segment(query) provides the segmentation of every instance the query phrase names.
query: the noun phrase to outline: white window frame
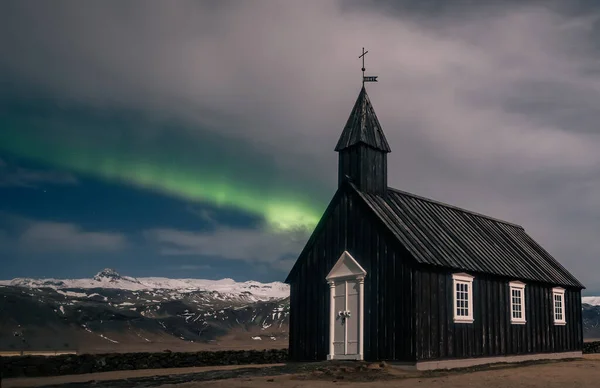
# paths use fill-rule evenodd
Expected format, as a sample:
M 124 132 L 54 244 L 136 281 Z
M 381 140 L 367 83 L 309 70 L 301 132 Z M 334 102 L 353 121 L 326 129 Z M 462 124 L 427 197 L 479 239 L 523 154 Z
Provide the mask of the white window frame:
M 474 276 L 464 273 L 457 273 L 452 275 L 453 281 L 452 291 L 453 297 L 453 315 L 455 323 L 474 323 L 473 312 L 473 284 Z M 457 312 L 457 284 L 463 284 L 467 285 L 467 303 L 468 315 L 458 315 Z
M 509 283 L 510 310 L 511 324 L 526 324 L 526 305 L 525 290 L 526 284 L 518 281 L 514 281 Z M 520 297 L 521 303 L 520 302 L 521 310 L 521 317 L 514 317 L 514 305 L 513 291 L 516 291 L 520 293 Z
M 553 308 L 552 313 L 555 326 L 556 325 L 566 325 L 566 321 L 565 296 L 565 289 L 558 287 L 552 289 L 552 304 Z M 556 296 L 561 296 L 561 315 L 562 319 L 557 319 L 556 314 L 556 310 L 557 308 L 556 303 Z

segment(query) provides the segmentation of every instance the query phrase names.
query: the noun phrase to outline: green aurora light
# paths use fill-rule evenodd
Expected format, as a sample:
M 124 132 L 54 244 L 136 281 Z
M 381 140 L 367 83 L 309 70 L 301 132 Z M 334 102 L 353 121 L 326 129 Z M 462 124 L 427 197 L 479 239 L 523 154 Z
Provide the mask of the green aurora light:
M 164 137 L 143 140 L 121 124 L 119 130 L 101 128 L 108 123 L 86 121 L 83 126 L 80 119 L 68 120 L 44 117 L 0 117 L 0 151 L 67 170 L 113 181 L 119 181 L 189 200 L 204 201 L 220 206 L 226 206 L 262 216 L 273 230 L 284 231 L 299 229 L 310 230 L 317 224 L 326 203 L 324 193 L 308 193 L 298 181 L 284 187 L 276 178 L 278 172 L 273 170 L 273 163 L 239 143 L 224 149 L 219 140 L 211 137 L 199 144 L 188 137 L 180 130 L 163 130 Z

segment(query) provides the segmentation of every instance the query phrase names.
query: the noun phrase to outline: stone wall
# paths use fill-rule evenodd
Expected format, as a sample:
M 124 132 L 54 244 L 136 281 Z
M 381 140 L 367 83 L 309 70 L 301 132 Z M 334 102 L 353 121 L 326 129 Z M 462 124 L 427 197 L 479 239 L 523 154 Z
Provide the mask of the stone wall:
M 600 353 L 600 341 L 595 341 L 591 342 L 584 342 L 583 347 L 583 352 L 584 354 L 589 353 Z
M 266 364 L 286 362 L 288 357 L 287 349 L 276 349 L 278 350 L 220 351 L 209 351 L 186 353 L 173 352 L 151 353 L 84 354 L 80 355 L 40 356 L 22 356 L 0 357 L 0 378 L 45 376 L 64 375 L 121 370 L 172 368 L 202 366 L 255 364 Z

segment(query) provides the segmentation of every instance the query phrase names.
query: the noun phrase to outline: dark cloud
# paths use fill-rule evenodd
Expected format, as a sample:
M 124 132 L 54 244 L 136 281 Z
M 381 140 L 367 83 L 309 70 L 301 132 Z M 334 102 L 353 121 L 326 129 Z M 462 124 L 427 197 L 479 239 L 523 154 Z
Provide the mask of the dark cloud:
M 1 214 L 5 221 L 0 226 L 0 247 L 5 251 L 35 254 L 40 253 L 77 253 L 84 254 L 94 252 L 113 252 L 121 250 L 128 245 L 127 237 L 121 233 L 115 232 L 87 230 L 76 224 L 64 222 L 60 222 L 36 220 L 5 214 Z
M 171 229 L 156 229 L 145 231 L 144 235 L 151 244 L 155 244 L 162 254 L 166 256 L 213 257 L 220 259 L 239 260 L 259 264 L 269 265 L 272 269 L 289 271 L 293 263 L 287 256 L 292 252 L 299 252 L 304 244 L 308 237 L 304 231 L 292 232 L 277 232 L 265 229 L 247 229 L 222 227 L 208 232 L 199 232 Z
M 191 138 L 201 139 L 206 130 L 245 140 L 268 153 L 282 170 L 302 174 L 317 182 L 335 182 L 336 157 L 333 148 L 360 87 L 360 48 L 368 48 L 367 72 L 380 76 L 380 82 L 369 86 L 369 92 L 393 151 L 389 158 L 390 183 L 396 187 L 519 223 L 592 289 L 600 291 L 600 242 L 591 231 L 600 230 L 600 182 L 598 176 L 600 138 L 593 125 L 599 117 L 594 105 L 600 91 L 597 39 L 598 10 L 579 1 L 568 7 L 558 2 L 444 2 L 454 6 L 440 6 L 443 2 L 228 2 L 225 7 L 213 2 L 146 3 L 120 2 L 85 3 L 75 2 L 29 3 L 3 2 L 0 19 L 4 34 L 0 34 L 0 80 L 18 90 L 33 90 L 65 105 L 78 103 L 101 109 L 128 108 L 148 115 L 175 118 L 203 130 L 189 130 Z M 180 246 L 171 252 L 213 251 L 224 256 L 243 259 L 246 253 L 232 247 L 221 253 L 209 238 L 180 231 L 161 231 L 159 241 Z M 279 241 L 256 235 L 258 248 Z M 132 129 L 133 136 L 151 136 L 142 130 Z

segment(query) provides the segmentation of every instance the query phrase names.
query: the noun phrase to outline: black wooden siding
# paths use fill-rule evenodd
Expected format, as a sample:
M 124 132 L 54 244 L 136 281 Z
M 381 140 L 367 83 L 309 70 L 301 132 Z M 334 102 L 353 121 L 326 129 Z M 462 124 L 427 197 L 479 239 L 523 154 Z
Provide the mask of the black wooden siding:
M 387 186 L 387 154 L 363 144 L 358 144 L 345 149 L 339 152 L 338 186 L 341 186 L 347 178 L 346 176 L 350 177 L 355 186 L 362 191 L 382 195 L 386 192 Z
M 367 272 L 365 287 L 364 357 L 368 360 L 387 360 L 408 361 L 512 355 L 531 353 L 577 351 L 582 349 L 583 337 L 581 314 L 581 290 L 576 287 L 566 287 L 565 302 L 567 324 L 563 326 L 553 324 L 552 284 L 525 280 L 526 325 L 511 325 L 510 319 L 509 281 L 520 279 L 470 271 L 457 271 L 418 263 L 364 200 L 364 195 L 345 183 L 338 191 L 286 281 L 291 283 L 290 358 L 297 361 L 326 359 L 329 349 L 329 287 L 324 279 L 344 250 L 348 250 Z M 466 272 L 475 276 L 473 294 L 474 324 L 453 323 L 452 272 Z
M 409 264 L 410 258 L 393 237 L 367 208 L 364 203 L 348 185 L 344 185 L 333 200 L 323 219 L 300 257 L 294 276 L 291 280 L 291 298 L 289 350 L 291 360 L 325 360 L 329 350 L 329 287 L 324 279 L 344 250 L 348 251 L 367 272 L 365 279 L 365 293 L 364 352 L 365 358 L 370 360 L 383 359 L 410 361 L 415 359 L 415 340 L 413 334 L 413 302 L 411 288 L 414 271 Z
M 453 281 L 451 272 L 437 271 L 427 268 L 421 268 L 415 272 L 413 281 L 415 302 L 416 352 L 416 360 L 425 360 L 453 358 L 486 357 L 535 353 L 577 351 L 582 350 L 583 340 L 581 313 L 581 293 L 579 289 L 568 288 L 565 293 L 565 313 L 567 324 L 563 326 L 553 324 L 553 314 L 552 285 L 536 283 L 527 283 L 525 290 L 526 325 L 511 324 L 510 315 L 509 282 L 513 279 L 504 279 L 488 275 L 475 275 L 473 286 L 474 323 L 453 323 Z

